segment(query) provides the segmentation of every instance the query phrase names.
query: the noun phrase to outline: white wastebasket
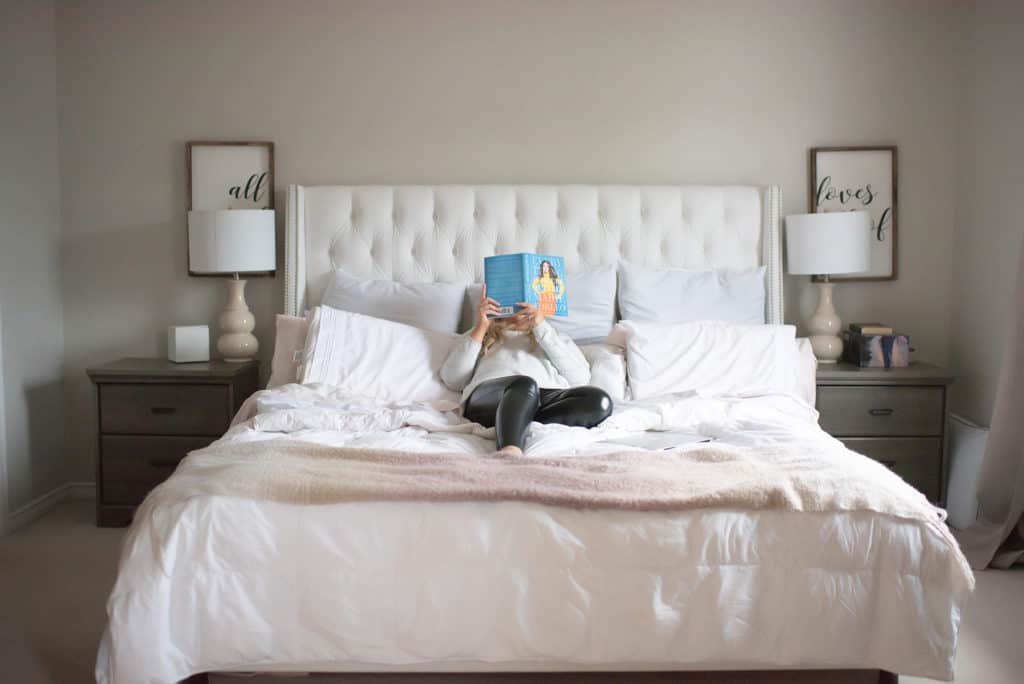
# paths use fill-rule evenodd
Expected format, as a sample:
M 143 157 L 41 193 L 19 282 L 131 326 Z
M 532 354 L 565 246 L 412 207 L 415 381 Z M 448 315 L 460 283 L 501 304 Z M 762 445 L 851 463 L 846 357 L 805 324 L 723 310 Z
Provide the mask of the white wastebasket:
M 950 526 L 957 529 L 965 529 L 975 521 L 978 512 L 977 489 L 980 472 L 985 453 L 989 430 L 955 414 L 949 414 L 948 424 L 950 464 L 947 498 L 948 521 Z

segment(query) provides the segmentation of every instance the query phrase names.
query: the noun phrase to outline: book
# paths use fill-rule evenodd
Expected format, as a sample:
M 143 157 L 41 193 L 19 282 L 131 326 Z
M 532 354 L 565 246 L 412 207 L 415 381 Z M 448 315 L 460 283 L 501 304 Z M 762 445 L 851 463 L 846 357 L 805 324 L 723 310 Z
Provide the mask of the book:
M 896 368 L 909 366 L 909 355 L 912 350 L 909 345 L 909 336 L 900 334 L 884 335 L 867 335 L 844 330 L 842 338 L 844 343 L 843 359 L 849 363 L 862 367 Z
M 849 328 L 850 332 L 866 335 L 892 335 L 895 330 L 891 327 L 879 322 L 868 322 L 866 323 L 850 323 Z
M 488 297 L 498 302 L 499 312 L 494 318 L 509 317 L 517 312 L 516 302 L 524 302 L 535 305 L 547 316 L 568 316 L 568 307 L 565 280 L 564 257 L 527 253 L 514 253 L 484 258 L 485 283 Z

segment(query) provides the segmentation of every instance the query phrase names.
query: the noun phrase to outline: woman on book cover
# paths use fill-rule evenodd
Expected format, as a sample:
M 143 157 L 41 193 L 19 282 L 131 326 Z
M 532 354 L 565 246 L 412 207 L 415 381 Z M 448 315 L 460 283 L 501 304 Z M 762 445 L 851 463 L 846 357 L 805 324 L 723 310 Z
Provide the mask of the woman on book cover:
M 486 284 L 480 299 L 475 327 L 456 341 L 440 371 L 441 380 L 452 390 L 462 392 L 464 418 L 487 427 L 495 427 L 497 447 L 503 452 L 519 455 L 524 447 L 527 429 L 532 421 L 590 428 L 599 424 L 612 413 L 612 400 L 604 390 L 586 384 L 590 379 L 590 367 L 582 352 L 572 339 L 552 328 L 540 306 L 518 301 L 519 312 L 509 317 L 492 319 L 499 311 L 498 302 L 486 296 Z M 558 280 L 549 264 L 548 277 L 552 282 L 552 294 Z M 542 265 L 541 276 L 546 274 Z
M 556 315 L 557 303 L 565 294 L 565 287 L 557 272 L 550 262 L 545 259 L 540 262 L 538 277 L 533 280 L 531 287 L 538 297 L 538 307 L 545 316 Z

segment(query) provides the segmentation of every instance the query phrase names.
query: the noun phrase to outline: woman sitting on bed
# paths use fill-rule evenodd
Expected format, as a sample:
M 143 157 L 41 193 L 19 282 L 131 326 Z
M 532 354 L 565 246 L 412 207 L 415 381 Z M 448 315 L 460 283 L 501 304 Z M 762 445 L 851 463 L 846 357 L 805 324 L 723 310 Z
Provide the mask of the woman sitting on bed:
M 531 421 L 586 427 L 595 427 L 612 413 L 612 399 L 602 389 L 584 385 L 590 379 L 590 368 L 582 352 L 570 338 L 556 331 L 545 319 L 544 314 L 533 305 L 518 302 L 519 312 L 510 317 L 493 320 L 487 316 L 498 313 L 498 302 L 486 297 L 486 285 L 482 293 L 475 327 L 455 343 L 439 373 L 443 381 L 452 390 L 462 392 L 464 418 L 487 427 L 495 427 L 498 449 L 513 454 L 521 454 L 527 429 Z

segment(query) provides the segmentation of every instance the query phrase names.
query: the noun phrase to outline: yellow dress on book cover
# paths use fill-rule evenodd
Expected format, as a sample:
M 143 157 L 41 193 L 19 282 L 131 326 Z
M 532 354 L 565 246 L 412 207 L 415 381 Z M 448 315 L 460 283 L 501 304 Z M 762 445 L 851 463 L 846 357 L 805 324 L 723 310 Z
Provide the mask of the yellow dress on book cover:
M 544 261 L 541 265 L 541 273 L 533 280 L 531 287 L 538 296 L 538 309 L 546 316 L 555 315 L 558 300 L 564 295 L 565 285 L 548 262 Z

